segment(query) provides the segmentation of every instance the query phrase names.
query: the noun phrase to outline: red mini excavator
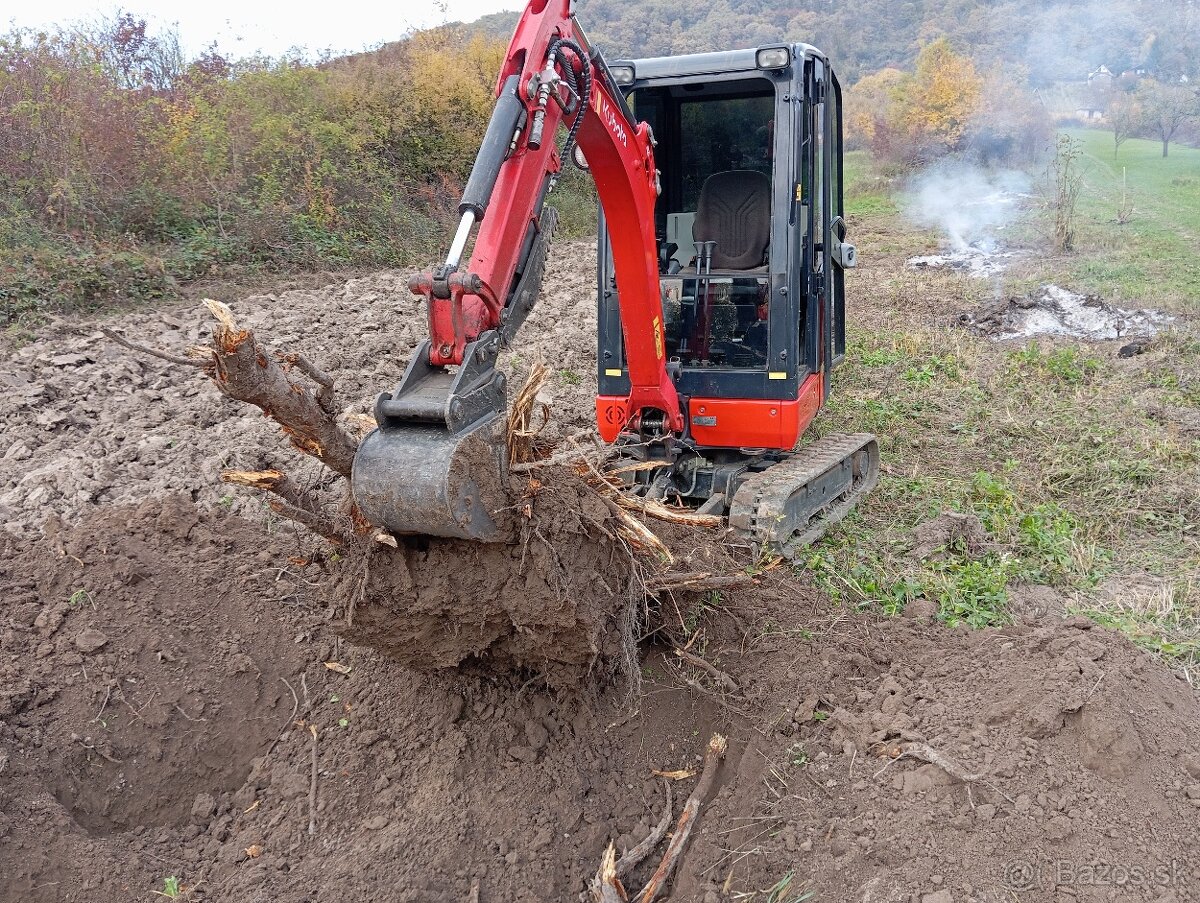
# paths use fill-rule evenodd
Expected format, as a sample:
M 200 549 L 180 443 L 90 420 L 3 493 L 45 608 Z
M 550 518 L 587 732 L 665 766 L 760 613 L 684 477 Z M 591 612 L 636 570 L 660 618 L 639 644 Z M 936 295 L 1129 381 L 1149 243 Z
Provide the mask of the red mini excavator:
M 499 425 L 506 407 L 506 378 L 494 365 L 536 302 L 557 213 L 546 202 L 568 161 L 591 172 L 599 197 L 597 425 L 603 438 L 643 464 L 625 470 L 631 492 L 721 514 L 756 547 L 786 551 L 815 540 L 877 482 L 879 456 L 873 435 L 832 435 L 793 450 L 825 399 L 845 346 L 844 271 L 856 262 L 842 213 L 842 117 L 840 85 L 824 54 L 805 44 L 777 44 L 754 49 L 607 63 L 582 32 L 568 0 L 531 0 L 519 22 L 498 80 L 496 105 L 459 207 L 461 218 L 444 265 L 413 279 L 410 288 L 427 302 L 430 337 L 417 350 L 396 390 L 380 396 L 374 409 L 378 427 L 360 446 L 353 467 L 353 493 L 364 516 L 391 531 L 492 541 L 505 539 L 505 452 Z M 473 252 L 462 263 L 474 230 Z

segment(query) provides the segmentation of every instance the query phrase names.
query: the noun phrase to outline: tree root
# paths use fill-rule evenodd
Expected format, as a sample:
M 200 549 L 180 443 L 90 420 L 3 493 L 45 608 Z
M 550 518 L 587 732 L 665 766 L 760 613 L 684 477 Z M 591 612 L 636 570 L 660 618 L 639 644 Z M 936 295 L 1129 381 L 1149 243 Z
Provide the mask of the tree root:
M 592 903 L 648 903 L 652 903 L 662 895 L 681 860 L 701 810 L 712 793 L 719 768 L 727 748 L 727 741 L 722 735 L 714 734 L 708 744 L 699 781 L 684 806 L 664 855 L 646 885 L 634 897 L 629 897 L 621 881 L 622 877 L 646 857 L 665 834 L 671 812 L 669 784 L 667 788 L 668 799 L 665 816 L 647 838 L 619 860 L 615 859 L 615 846 L 610 842 L 602 857 L 596 876 L 588 887 Z
M 222 481 L 230 484 L 245 486 L 271 493 L 277 497 L 268 503 L 276 513 L 305 527 L 335 544 L 344 544 L 350 537 L 348 533 L 339 527 L 312 493 L 298 486 L 283 472 L 272 469 L 261 471 L 244 471 L 232 470 L 221 472 Z
M 725 672 L 716 667 L 703 658 L 676 646 L 674 650 L 675 654 L 688 663 L 710 675 L 721 688 L 731 693 L 739 693 L 739 687 L 735 680 Z

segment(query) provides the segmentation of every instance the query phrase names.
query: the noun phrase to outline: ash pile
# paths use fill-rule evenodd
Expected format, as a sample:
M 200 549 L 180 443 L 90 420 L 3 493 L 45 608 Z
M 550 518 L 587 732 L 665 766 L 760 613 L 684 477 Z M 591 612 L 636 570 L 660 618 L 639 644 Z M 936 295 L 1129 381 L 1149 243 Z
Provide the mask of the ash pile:
M 1003 250 L 991 242 L 979 241 L 956 246 L 942 253 L 910 257 L 906 262 L 908 267 L 915 270 L 946 270 L 955 271 L 975 278 L 988 278 L 1002 273 L 1007 267 L 1011 259 L 1016 256 L 1016 252 Z
M 1027 295 L 988 302 L 978 309 L 960 314 L 959 323 L 977 333 L 997 340 L 1016 339 L 1038 336 L 1055 336 L 1097 341 L 1153 336 L 1174 320 L 1172 316 L 1150 309 L 1128 309 L 1115 306 L 1094 295 L 1079 294 L 1054 284 L 1046 284 Z

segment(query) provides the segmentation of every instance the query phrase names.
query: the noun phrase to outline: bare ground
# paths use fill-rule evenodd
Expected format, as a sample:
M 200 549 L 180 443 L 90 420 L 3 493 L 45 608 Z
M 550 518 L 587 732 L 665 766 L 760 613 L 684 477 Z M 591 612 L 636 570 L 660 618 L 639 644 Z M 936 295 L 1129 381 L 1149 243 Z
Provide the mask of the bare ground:
M 767 570 L 751 588 L 700 598 L 668 598 L 663 616 L 698 638 L 694 649 L 737 683 L 732 694 L 661 646 L 643 645 L 640 694 L 618 682 L 554 692 L 530 670 L 507 677 L 456 670 L 420 674 L 334 636 L 323 586 L 339 562 L 267 515 L 258 500 L 218 483 L 221 468 L 255 469 L 288 459 L 270 425 L 171 363 L 134 357 L 103 339 L 94 322 L 60 322 L 0 362 L 0 447 L 0 545 L 0 901 L 149 900 L 175 875 L 193 900 L 469 901 L 555 901 L 575 900 L 609 839 L 630 848 L 659 820 L 664 791 L 652 771 L 694 768 L 712 731 L 729 735 L 730 753 L 673 890 L 672 900 L 782 902 L 800 899 L 882 901 L 1188 901 L 1200 897 L 1200 857 L 1193 839 L 1200 808 L 1200 704 L 1188 684 L 1120 636 L 1042 605 L 1003 629 L 947 629 L 914 604 L 905 618 L 884 619 L 835 607 L 802 571 Z M 398 271 L 236 302 L 238 316 L 335 372 L 342 395 L 358 410 L 397 377 L 424 327 Z M 541 354 L 561 371 L 552 384 L 558 433 L 588 426 L 594 374 L 591 250 L 574 244 L 558 254 L 512 369 Z M 129 314 L 113 325 L 140 341 L 177 350 L 206 334 L 200 309 Z M 870 319 L 912 285 L 893 259 L 858 277 L 860 314 Z M 682 563 L 700 559 L 720 536 L 673 531 L 670 541 Z M 675 811 L 695 780 L 678 783 Z

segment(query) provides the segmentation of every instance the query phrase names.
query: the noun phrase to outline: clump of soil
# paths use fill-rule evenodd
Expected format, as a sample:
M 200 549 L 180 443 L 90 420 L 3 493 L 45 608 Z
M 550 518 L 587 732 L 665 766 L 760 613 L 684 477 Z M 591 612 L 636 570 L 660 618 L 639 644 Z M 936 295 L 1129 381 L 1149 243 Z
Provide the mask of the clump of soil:
M 432 537 L 401 538 L 398 549 L 378 545 L 343 564 L 331 592 L 343 616 L 332 627 L 350 642 L 377 648 L 404 664 L 423 669 L 455 667 L 467 661 L 500 672 L 531 668 L 553 684 L 570 683 L 585 677 L 602 680 L 617 671 L 634 672 L 635 626 L 641 595 L 631 555 L 606 525 L 612 519 L 605 501 L 565 467 L 540 470 L 536 484 L 514 479 L 520 535 L 511 543 L 481 543 Z
M 988 550 L 992 545 L 982 521 L 975 514 L 952 512 L 944 512 L 935 518 L 917 526 L 914 531 L 914 544 L 910 554 L 915 558 L 924 560 L 945 552 L 961 552 L 975 557 Z
M 1027 338 L 1040 335 L 1079 338 L 1091 341 L 1102 341 L 1134 336 L 1151 337 L 1174 319 L 1170 316 L 1154 310 L 1129 310 L 1111 305 L 1095 295 L 1083 295 L 1052 284 L 1047 284 L 1028 295 L 990 302 L 979 309 L 961 314 L 958 322 L 982 335 L 997 339 Z

